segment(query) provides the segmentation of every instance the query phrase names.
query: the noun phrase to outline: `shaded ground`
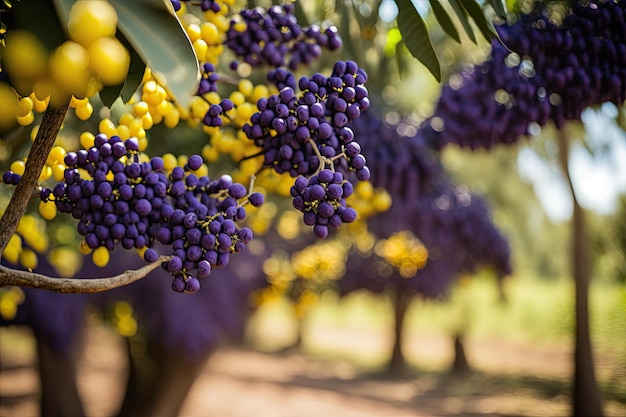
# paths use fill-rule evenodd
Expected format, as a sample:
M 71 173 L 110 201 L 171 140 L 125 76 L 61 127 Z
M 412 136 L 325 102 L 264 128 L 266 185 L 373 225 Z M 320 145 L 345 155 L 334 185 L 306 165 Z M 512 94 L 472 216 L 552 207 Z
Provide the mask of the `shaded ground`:
M 453 378 L 442 371 L 450 360 L 452 347 L 447 338 L 436 335 L 415 335 L 407 340 L 407 351 L 411 366 L 406 375 L 394 379 L 380 372 L 380 364 L 368 367 L 360 364 L 357 356 L 379 351 L 385 346 L 380 336 L 361 329 L 345 331 L 329 328 L 317 328 L 308 332 L 317 345 L 304 345 L 304 353 L 285 351 L 281 353 L 265 353 L 245 348 L 224 348 L 211 358 L 190 392 L 182 413 L 183 417 L 399 417 L 422 416 L 565 416 L 569 414 L 569 384 L 571 351 L 565 346 L 543 347 L 539 349 L 531 345 L 514 345 L 497 341 L 467 340 L 467 354 L 476 371 L 462 378 Z M 93 325 L 87 335 L 88 347 L 81 362 L 79 381 L 88 414 L 95 417 L 112 415 L 122 394 L 125 362 L 120 339 L 113 337 L 109 329 Z M 30 334 L 22 329 L 1 329 L 0 338 L 0 417 L 36 417 L 38 392 Z M 626 416 L 626 400 L 610 390 L 610 380 L 626 376 L 626 366 L 615 368 L 615 362 L 606 363 L 604 358 L 599 358 L 599 374 L 605 385 L 606 414 L 610 416 Z M 276 340 L 280 337 L 280 331 L 276 330 Z

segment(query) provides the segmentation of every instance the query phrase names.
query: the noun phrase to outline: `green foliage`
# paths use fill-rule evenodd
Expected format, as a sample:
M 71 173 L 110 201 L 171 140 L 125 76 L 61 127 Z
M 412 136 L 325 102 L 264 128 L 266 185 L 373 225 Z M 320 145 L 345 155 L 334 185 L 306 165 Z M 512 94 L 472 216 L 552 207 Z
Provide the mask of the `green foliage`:
M 411 54 L 422 63 L 440 83 L 442 77 L 440 59 L 437 55 L 430 38 L 427 25 L 422 17 L 415 8 L 411 0 L 395 0 L 398 10 L 397 23 L 404 42 Z M 471 19 L 486 40 L 490 41 L 499 37 L 492 22 L 486 15 L 481 5 L 475 0 L 448 0 L 463 29 L 472 42 L 476 44 L 477 40 L 469 20 Z M 429 0 L 430 5 L 438 24 L 445 33 L 456 42 L 461 43 L 459 33 L 450 16 L 439 0 Z M 496 14 L 501 17 L 505 17 L 507 13 L 506 4 L 501 0 L 491 0 L 490 3 Z
M 171 12 L 163 0 L 136 0 L 132 2 L 113 0 L 111 2 L 115 8 L 119 19 L 118 27 L 120 31 L 151 70 L 161 85 L 168 87 L 168 92 L 183 109 L 188 107 L 190 99 L 194 95 L 200 76 L 197 60 L 191 44 L 180 23 Z
M 426 25 L 423 19 L 419 14 L 410 0 L 395 0 L 398 7 L 398 14 L 397 21 L 404 43 L 413 56 L 426 66 L 439 83 L 441 80 L 441 69 L 439 61 L 429 37 Z
M 430 4 L 433 11 L 437 20 L 443 31 L 447 34 L 457 42 L 461 42 L 459 34 L 450 17 L 445 10 L 438 0 L 430 0 Z

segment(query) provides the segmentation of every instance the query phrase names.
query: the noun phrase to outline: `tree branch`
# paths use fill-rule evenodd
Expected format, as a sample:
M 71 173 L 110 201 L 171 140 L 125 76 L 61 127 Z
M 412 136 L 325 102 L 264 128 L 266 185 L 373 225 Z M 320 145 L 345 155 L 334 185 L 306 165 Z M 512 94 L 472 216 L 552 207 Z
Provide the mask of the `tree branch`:
M 4 251 L 19 222 L 27 207 L 29 201 L 36 186 L 43 167 L 45 163 L 66 115 L 69 105 L 69 101 L 59 107 L 48 106 L 42 120 L 34 142 L 28 156 L 25 167 L 25 172 L 17 186 L 5 211 L 0 221 L 0 257 Z
M 135 270 L 128 270 L 116 276 L 104 278 L 55 278 L 40 274 L 13 269 L 0 265 L 0 287 L 6 285 L 11 285 L 34 288 L 38 288 L 63 293 L 96 293 L 127 285 L 139 280 L 145 277 L 164 262 L 168 261 L 173 257 L 169 256 L 161 256 L 158 260 L 139 269 Z

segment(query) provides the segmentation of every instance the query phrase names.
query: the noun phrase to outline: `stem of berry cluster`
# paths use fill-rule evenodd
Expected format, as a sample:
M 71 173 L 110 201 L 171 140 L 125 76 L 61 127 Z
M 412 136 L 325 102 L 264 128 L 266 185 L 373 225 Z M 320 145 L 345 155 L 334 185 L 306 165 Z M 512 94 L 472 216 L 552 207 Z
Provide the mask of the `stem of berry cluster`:
M 44 115 L 40 125 L 35 139 L 30 151 L 26 162 L 24 174 L 17 185 L 16 188 L 6 209 L 0 220 L 0 259 L 9 241 L 15 231 L 20 220 L 25 211 L 30 200 L 34 189 L 36 189 L 39 177 L 59 132 L 69 107 L 69 99 L 65 103 L 57 107 L 49 105 Z

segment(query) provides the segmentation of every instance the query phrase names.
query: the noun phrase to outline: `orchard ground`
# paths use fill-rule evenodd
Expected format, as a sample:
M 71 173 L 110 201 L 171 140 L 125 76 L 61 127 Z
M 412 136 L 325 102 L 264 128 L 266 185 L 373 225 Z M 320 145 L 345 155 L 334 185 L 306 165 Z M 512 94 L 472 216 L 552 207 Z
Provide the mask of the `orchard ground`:
M 382 372 L 391 346 L 390 305 L 386 300 L 365 294 L 355 294 L 339 302 L 333 295 L 326 295 L 304 323 L 301 349 L 282 349 L 294 343 L 296 326 L 288 304 L 280 302 L 263 307 L 250 321 L 246 346 L 221 348 L 209 361 L 193 387 L 183 409 L 182 416 L 257 417 L 320 417 L 493 416 L 569 416 L 572 364 L 570 284 L 563 282 L 542 283 L 536 282 L 511 283 L 507 304 L 498 303 L 495 287 L 490 281 L 464 283 L 447 303 L 414 302 L 407 317 L 407 329 L 404 347 L 409 366 L 404 375 L 393 377 Z M 626 323 L 626 286 L 596 286 L 592 287 L 592 324 L 597 372 L 607 416 L 626 416 L 626 349 L 623 345 Z M 111 416 L 122 392 L 126 361 L 120 338 L 94 318 L 90 323 L 87 335 L 87 348 L 80 362 L 79 383 L 89 416 Z M 37 416 L 37 383 L 34 365 L 34 350 L 30 333 L 23 329 L 1 329 L 0 337 L 0 416 Z M 463 376 L 452 376 L 448 372 L 453 356 L 452 334 L 459 328 L 466 328 L 465 348 L 473 372 Z

